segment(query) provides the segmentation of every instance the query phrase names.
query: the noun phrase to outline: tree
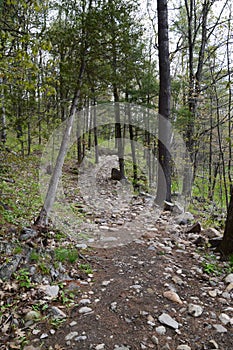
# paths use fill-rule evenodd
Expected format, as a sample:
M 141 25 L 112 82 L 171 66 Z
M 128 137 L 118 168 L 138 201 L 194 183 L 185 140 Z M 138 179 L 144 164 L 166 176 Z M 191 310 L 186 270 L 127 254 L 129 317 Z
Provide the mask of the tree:
M 233 187 L 231 190 L 231 196 L 227 214 L 227 218 L 226 220 L 224 234 L 223 239 L 220 244 L 219 249 L 219 250 L 224 257 L 226 257 L 233 253 Z
M 69 117 L 66 121 L 66 125 L 61 144 L 60 148 L 56 162 L 50 181 L 44 202 L 41 210 L 35 222 L 36 225 L 44 226 L 48 224 L 48 219 L 54 203 L 57 189 L 60 178 L 62 173 L 62 169 L 68 148 L 70 136 L 72 131 L 73 124 L 78 105 L 80 101 L 81 89 L 83 82 L 86 64 L 86 59 L 88 48 L 88 42 L 89 28 L 87 25 L 88 17 L 85 12 L 90 13 L 92 6 L 92 0 L 90 0 L 87 8 L 84 6 L 82 7 L 83 11 L 81 21 L 82 21 L 82 25 L 80 57 L 80 63 L 79 74 L 76 85 L 76 89 L 72 103 L 70 108 Z
M 171 140 L 170 115 L 170 99 L 171 95 L 170 76 L 169 46 L 168 27 L 168 15 L 167 0 L 157 0 L 158 26 L 158 38 L 159 60 L 159 76 L 160 80 L 159 91 L 159 124 L 158 147 L 158 159 L 159 163 L 158 172 L 158 179 L 157 188 L 156 203 L 161 204 L 164 200 L 171 201 L 171 163 L 170 144 Z

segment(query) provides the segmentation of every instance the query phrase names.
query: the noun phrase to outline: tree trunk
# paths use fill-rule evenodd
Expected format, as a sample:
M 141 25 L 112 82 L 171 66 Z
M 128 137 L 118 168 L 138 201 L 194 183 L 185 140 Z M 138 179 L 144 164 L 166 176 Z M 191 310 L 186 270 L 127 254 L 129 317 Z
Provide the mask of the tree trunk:
M 230 203 L 228 209 L 227 218 L 226 220 L 224 234 L 223 239 L 219 247 L 219 250 L 224 257 L 228 256 L 231 254 L 233 254 L 233 191 L 231 188 L 231 194 Z
M 159 102 L 159 129 L 158 152 L 159 167 L 158 168 L 158 177 L 156 203 L 158 204 L 162 204 L 164 200 L 171 201 L 171 156 L 170 151 L 171 129 L 169 118 L 170 118 L 170 99 L 171 95 L 170 78 L 169 44 L 168 31 L 168 15 L 167 0 L 157 0 L 158 24 L 158 34 L 159 56 L 159 75 L 160 79 Z
M 69 118 L 67 119 L 65 131 L 64 132 L 62 141 L 56 163 L 53 173 L 51 177 L 46 196 L 44 203 L 39 215 L 36 220 L 35 224 L 42 226 L 48 225 L 48 219 L 54 203 L 57 187 L 62 173 L 62 169 L 67 151 L 70 137 L 72 129 L 74 119 L 78 104 L 80 96 L 81 89 L 85 67 L 85 56 L 83 58 L 80 69 L 76 92 L 71 106 Z

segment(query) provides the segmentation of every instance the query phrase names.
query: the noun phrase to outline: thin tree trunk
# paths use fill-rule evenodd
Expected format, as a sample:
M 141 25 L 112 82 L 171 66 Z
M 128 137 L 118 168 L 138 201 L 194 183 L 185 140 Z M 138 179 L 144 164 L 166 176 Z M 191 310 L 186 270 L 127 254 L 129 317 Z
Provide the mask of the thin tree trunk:
M 164 200 L 171 201 L 171 159 L 170 148 L 171 130 L 169 118 L 170 118 L 170 99 L 171 95 L 170 78 L 169 44 L 168 31 L 168 15 L 167 0 L 157 0 L 158 24 L 158 33 L 159 55 L 159 74 L 160 80 L 159 103 L 159 129 L 158 152 L 159 167 L 158 168 L 158 176 L 157 193 L 155 202 L 158 204 L 162 204 Z
M 56 162 L 55 167 L 52 174 L 48 188 L 44 203 L 39 215 L 34 223 L 38 225 L 44 226 L 48 225 L 48 221 L 49 215 L 52 209 L 55 199 L 56 192 L 60 178 L 62 173 L 62 169 L 67 151 L 75 115 L 78 106 L 85 68 L 85 55 L 82 59 L 77 85 L 77 90 L 74 97 L 71 107 L 69 117 L 66 123 L 66 127 L 64 132 L 63 137 L 58 156 Z

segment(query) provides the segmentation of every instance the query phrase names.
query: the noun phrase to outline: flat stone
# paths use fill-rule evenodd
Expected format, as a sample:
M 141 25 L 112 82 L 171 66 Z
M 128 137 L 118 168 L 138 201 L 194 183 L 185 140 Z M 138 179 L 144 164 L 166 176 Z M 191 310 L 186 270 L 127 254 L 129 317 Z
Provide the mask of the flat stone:
M 80 308 L 79 311 L 80 314 L 84 314 L 91 313 L 92 312 L 92 308 L 84 306 Z
M 65 338 L 66 341 L 72 340 L 74 337 L 78 336 L 78 332 L 72 332 L 68 334 Z
M 227 329 L 221 325 L 219 324 L 217 324 L 213 326 L 216 330 L 218 333 L 227 333 Z
M 30 311 L 26 314 L 25 319 L 26 321 L 37 320 L 39 317 L 40 319 L 41 314 L 40 316 L 40 312 L 32 310 Z
M 233 282 L 232 282 L 226 287 L 225 291 L 227 292 L 231 292 L 233 289 Z
M 53 298 L 57 298 L 59 291 L 59 286 L 55 285 L 51 286 L 52 285 L 47 285 L 43 286 L 40 286 L 40 290 L 44 292 L 48 297 Z
M 98 344 L 95 348 L 97 350 L 101 350 L 105 349 L 105 345 L 103 342 L 102 344 Z
M 84 299 L 86 298 L 82 299 L 79 301 L 80 306 L 81 305 L 84 305 L 91 304 L 91 300 L 89 299 Z
M 174 320 L 171 316 L 165 313 L 162 313 L 158 318 L 159 322 L 168 326 L 174 329 L 178 329 L 179 327 L 179 326 L 178 322 Z
M 51 311 L 54 317 L 58 319 L 68 318 L 67 317 L 67 315 L 61 310 L 57 307 L 56 306 L 52 306 L 51 309 Z

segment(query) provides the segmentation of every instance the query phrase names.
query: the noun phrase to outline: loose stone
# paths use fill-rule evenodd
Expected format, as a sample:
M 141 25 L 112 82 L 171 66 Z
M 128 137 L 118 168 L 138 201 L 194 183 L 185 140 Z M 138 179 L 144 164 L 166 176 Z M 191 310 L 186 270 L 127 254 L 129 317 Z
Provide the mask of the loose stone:
M 203 308 L 201 306 L 193 304 L 189 304 L 188 309 L 188 313 L 193 316 L 195 317 L 199 317 L 203 312 Z
M 169 315 L 165 313 L 164 313 L 160 315 L 158 319 L 160 323 L 164 324 L 174 329 L 178 329 L 179 325 L 178 322 L 177 322 Z
M 227 277 L 226 275 L 225 282 L 228 283 L 233 283 L 233 273 L 229 274 Z
M 214 327 L 218 333 L 226 333 L 227 331 L 227 329 L 221 325 L 220 324 L 216 324 L 215 326 L 214 324 Z
M 92 312 L 92 309 L 89 307 L 83 306 L 85 307 L 81 307 L 79 310 L 79 313 L 82 314 L 84 314 Z
M 191 350 L 191 346 L 190 348 L 188 345 L 182 344 L 184 345 L 179 345 L 177 348 L 177 350 Z
M 65 338 L 66 341 L 72 340 L 74 337 L 78 336 L 78 332 L 72 332 L 68 334 Z
M 223 325 L 227 325 L 230 321 L 231 319 L 227 314 L 223 313 L 222 312 L 219 316 L 219 318 L 223 324 Z
M 162 335 L 164 335 L 166 332 L 166 328 L 163 326 L 158 326 L 160 327 L 156 327 L 156 329 L 155 329 L 157 334 Z

